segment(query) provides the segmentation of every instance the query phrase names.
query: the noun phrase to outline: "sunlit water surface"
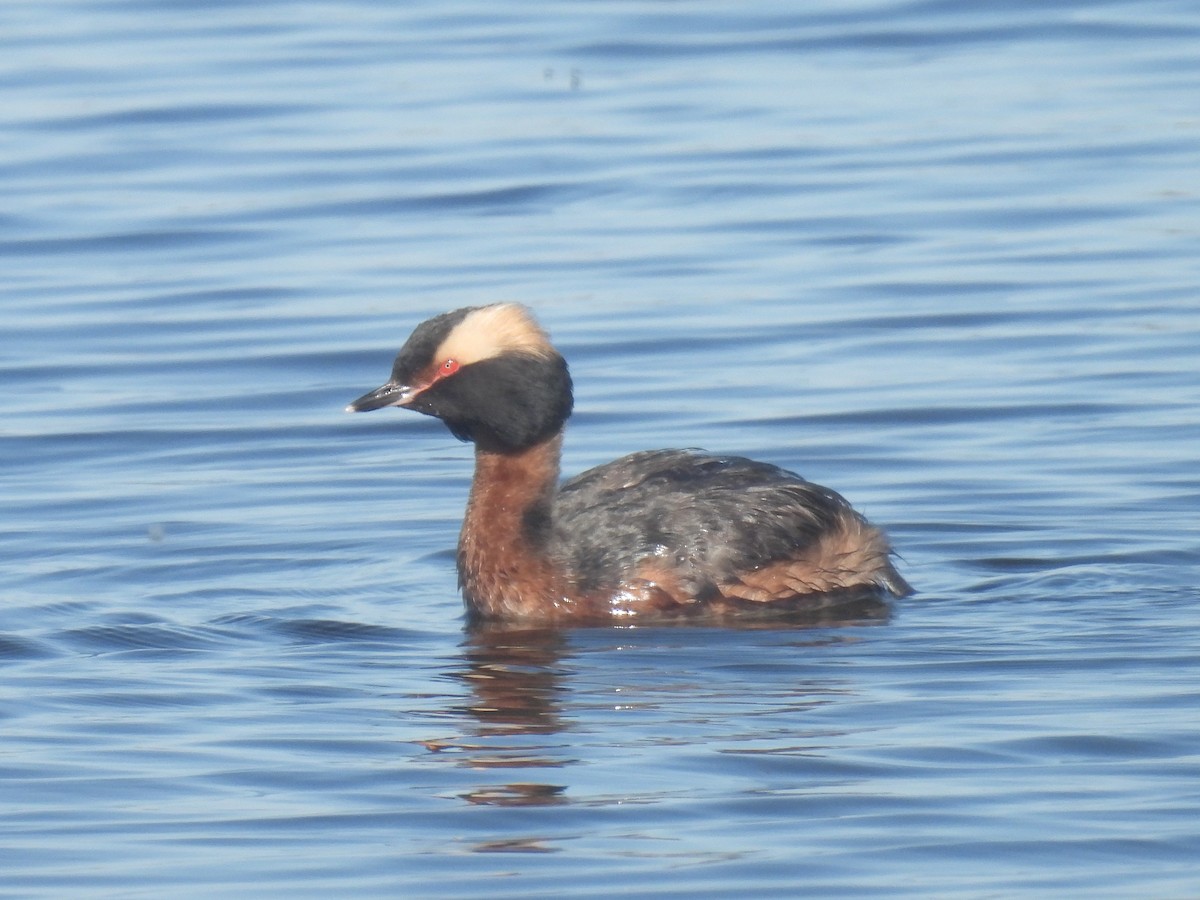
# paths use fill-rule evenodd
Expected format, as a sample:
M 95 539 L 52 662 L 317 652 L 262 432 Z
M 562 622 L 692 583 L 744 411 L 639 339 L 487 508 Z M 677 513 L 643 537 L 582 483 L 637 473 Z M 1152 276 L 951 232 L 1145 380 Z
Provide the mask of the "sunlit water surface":
M 1197 179 L 1200 15 L 1192 4 L 715 3 L 80 3 L 13 0 L 0 8 L 0 302 L 5 336 L 0 354 L 0 896 L 632 896 L 1189 897 L 1200 895 L 1200 477 L 1200 320 Z M 435 421 L 394 412 L 344 417 L 343 404 L 381 381 L 409 328 L 433 312 L 500 298 L 531 303 L 571 361 L 579 395 L 564 461 L 569 473 L 645 446 L 694 446 L 761 457 L 835 487 L 892 534 L 917 593 L 880 618 L 772 628 L 649 628 L 467 633 L 455 589 L 453 551 L 471 458 Z

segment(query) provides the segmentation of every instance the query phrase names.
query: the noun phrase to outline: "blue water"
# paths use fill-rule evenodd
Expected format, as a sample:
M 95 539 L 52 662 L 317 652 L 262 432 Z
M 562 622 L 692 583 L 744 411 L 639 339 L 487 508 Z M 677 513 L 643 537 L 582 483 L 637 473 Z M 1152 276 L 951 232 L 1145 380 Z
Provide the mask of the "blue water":
M 583 896 L 1200 897 L 1200 393 L 1199 10 L 1187 3 L 725 3 L 55 2 L 12 0 L 0 6 L 0 197 L 0 897 L 546 897 Z M 765 458 L 839 490 L 890 532 L 917 593 L 880 618 L 801 628 L 651 628 L 467 633 L 455 587 L 452 552 L 470 475 L 470 454 L 433 421 L 393 411 L 345 417 L 344 403 L 381 381 L 409 328 L 434 312 L 507 298 L 531 303 L 571 361 L 579 395 L 563 466 L 570 473 L 638 448 L 689 445 Z

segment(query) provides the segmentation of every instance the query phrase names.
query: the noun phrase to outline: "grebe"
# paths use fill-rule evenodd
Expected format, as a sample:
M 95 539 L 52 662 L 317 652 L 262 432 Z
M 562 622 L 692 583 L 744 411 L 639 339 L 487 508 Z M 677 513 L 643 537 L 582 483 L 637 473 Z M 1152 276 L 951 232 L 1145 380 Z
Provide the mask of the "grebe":
M 475 471 L 457 550 L 459 583 L 470 618 L 564 623 L 614 621 L 686 613 L 725 615 L 747 610 L 822 608 L 847 593 L 903 596 L 912 590 L 891 563 L 888 539 L 836 493 L 775 466 L 735 456 L 716 456 L 688 450 L 643 451 L 589 470 L 558 486 L 563 428 L 573 409 L 572 383 L 566 363 L 528 309 L 512 302 L 450 311 L 419 324 L 397 355 L 389 381 L 348 405 L 349 413 L 399 406 L 441 419 L 456 437 L 475 444 Z

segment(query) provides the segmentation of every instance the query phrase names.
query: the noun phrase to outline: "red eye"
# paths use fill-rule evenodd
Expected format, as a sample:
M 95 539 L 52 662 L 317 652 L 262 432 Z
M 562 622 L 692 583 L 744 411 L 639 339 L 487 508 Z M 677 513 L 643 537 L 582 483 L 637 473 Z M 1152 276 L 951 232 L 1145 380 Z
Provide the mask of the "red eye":
M 439 372 L 439 376 L 443 377 L 451 375 L 458 371 L 460 365 L 458 361 L 452 358 L 446 360 L 442 365 Z

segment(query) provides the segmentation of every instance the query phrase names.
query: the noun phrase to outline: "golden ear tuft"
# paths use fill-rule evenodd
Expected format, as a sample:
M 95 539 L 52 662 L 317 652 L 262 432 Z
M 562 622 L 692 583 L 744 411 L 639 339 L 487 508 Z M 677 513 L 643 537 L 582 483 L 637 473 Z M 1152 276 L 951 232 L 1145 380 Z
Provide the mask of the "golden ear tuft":
M 437 360 L 453 359 L 464 365 L 509 353 L 524 353 L 547 357 L 555 352 L 548 336 L 537 322 L 528 308 L 518 303 L 501 303 L 478 308 L 466 316 L 444 339 L 437 352 Z

